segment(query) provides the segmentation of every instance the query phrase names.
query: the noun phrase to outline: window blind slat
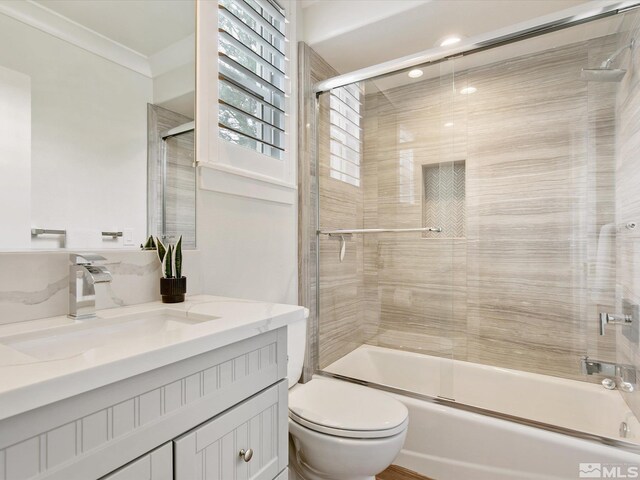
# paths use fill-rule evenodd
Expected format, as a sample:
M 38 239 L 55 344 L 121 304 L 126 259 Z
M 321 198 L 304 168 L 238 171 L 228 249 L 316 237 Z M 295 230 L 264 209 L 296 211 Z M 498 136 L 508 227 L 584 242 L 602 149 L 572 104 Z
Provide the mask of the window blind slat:
M 330 177 L 358 187 L 360 186 L 360 169 L 362 144 L 361 139 L 362 133 L 361 102 L 359 98 L 360 89 L 356 84 L 331 90 L 329 105 L 330 135 Z
M 271 103 L 267 100 L 261 97 L 241 84 L 229 78 L 222 74 L 219 74 L 218 78 L 222 81 L 231 85 L 236 88 L 240 90 L 245 94 L 264 104 L 269 108 L 271 108 L 283 114 L 285 113 L 284 110 Z
M 237 112 L 242 115 L 246 115 L 247 116 L 255 121 L 265 125 L 278 131 L 284 133 L 284 129 L 283 129 L 272 123 L 266 120 L 260 118 L 233 105 L 219 98 L 219 103 L 232 110 Z
M 263 6 L 271 13 L 273 17 L 278 17 L 284 22 L 286 17 L 285 16 L 285 10 L 274 0 L 267 0 Z
M 283 158 L 286 135 L 286 72 L 288 60 L 284 53 L 286 39 L 284 12 L 268 0 L 218 0 L 218 63 L 219 69 L 218 102 L 219 106 L 218 123 L 220 138 L 277 159 Z
M 360 161 L 360 154 L 348 147 L 348 146 L 336 141 L 335 139 L 331 139 L 330 144 L 330 153 L 339 157 L 347 160 L 354 164 L 359 165 Z
M 269 32 L 281 36 L 282 40 L 285 40 L 284 23 L 284 16 L 279 14 L 273 15 L 265 14 L 264 10 L 268 10 L 269 5 L 268 1 L 264 1 L 258 6 L 254 0 L 238 0 L 245 6 L 244 11 L 258 23 L 267 22 Z M 273 18 L 269 18 L 270 15 Z
M 337 126 L 332 123 L 330 129 L 331 138 L 332 138 L 348 147 L 356 152 L 360 153 L 360 143 L 359 141 Z
M 219 57 L 226 63 L 230 66 L 238 70 L 242 73 L 252 78 L 257 82 L 262 84 L 265 89 L 273 91 L 283 96 L 285 95 L 285 92 L 281 89 L 267 80 L 258 75 L 246 67 L 242 65 L 227 55 L 219 51 Z
M 351 107 L 355 111 L 358 113 L 360 112 L 361 100 L 356 96 L 355 96 L 344 87 L 340 87 L 332 91 L 332 94 Z
M 254 121 L 247 116 L 236 111 L 235 112 L 225 106 L 221 105 L 219 116 L 219 121 L 224 127 L 241 133 L 262 143 L 279 148 L 283 148 L 283 139 L 282 134 L 271 127 L 265 125 Z
M 226 129 L 236 134 L 241 135 L 257 142 L 262 143 L 268 146 L 283 152 L 284 148 L 278 146 L 264 140 L 260 139 L 228 126 L 221 123 L 218 124 L 218 127 Z
M 224 6 L 220 5 L 219 10 L 223 18 L 240 30 L 242 30 L 244 34 L 251 36 L 273 55 L 276 56 L 280 56 L 284 57 L 285 53 L 272 44 L 258 32 L 257 32 L 239 18 L 232 12 L 225 8 Z M 221 27 L 226 29 L 226 25 L 222 24 Z
M 255 28 L 248 24 L 248 19 L 252 21 L 273 37 L 275 41 L 285 42 L 285 34 L 271 24 L 268 20 L 258 13 L 243 0 L 221 0 L 220 5 L 254 31 L 255 33 L 273 44 L 271 41 Z M 231 10 L 234 6 L 237 10 L 237 13 Z M 246 19 L 242 17 L 249 17 Z
M 223 38 L 231 44 L 239 48 L 248 54 L 258 62 L 266 68 L 274 70 L 277 74 L 285 75 L 285 72 L 255 51 L 248 46 L 244 44 L 241 40 L 235 37 L 224 29 L 219 28 L 219 33 L 221 36 Z
M 220 37 L 220 54 L 225 55 L 239 65 L 250 71 L 258 77 L 261 78 L 276 88 L 280 89 L 284 88 L 285 76 L 280 72 L 268 67 L 263 63 L 256 62 L 252 57 L 247 56 L 239 47 L 240 44 L 236 43 L 235 44 L 228 42 L 224 39 Z
M 360 113 L 353 108 L 353 106 L 349 105 L 341 100 L 338 96 L 331 95 L 330 100 L 330 107 L 335 110 L 339 111 L 343 116 L 345 116 L 355 123 L 360 122 L 362 117 Z
M 283 130 L 285 126 L 285 117 L 282 112 L 251 96 L 247 95 L 242 91 L 221 80 L 219 86 L 220 95 L 219 102 L 223 101 L 236 108 L 276 127 Z
M 331 110 L 331 119 L 332 123 L 338 126 L 343 130 L 344 130 L 354 137 L 360 140 L 361 134 L 361 129 L 358 124 L 355 123 L 345 117 L 335 110 Z

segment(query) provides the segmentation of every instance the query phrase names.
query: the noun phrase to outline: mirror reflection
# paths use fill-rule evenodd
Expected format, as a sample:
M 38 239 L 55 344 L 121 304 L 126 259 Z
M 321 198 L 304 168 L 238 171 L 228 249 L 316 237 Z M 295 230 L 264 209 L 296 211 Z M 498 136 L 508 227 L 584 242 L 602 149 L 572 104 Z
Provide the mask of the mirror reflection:
M 5 2 L 0 18 L 0 171 L 0 223 L 5 227 L 0 239 L 0 250 L 138 248 L 150 233 L 170 239 L 183 233 L 186 247 L 195 247 L 194 107 L 195 103 L 195 3 L 189 0 L 39 0 L 31 2 Z

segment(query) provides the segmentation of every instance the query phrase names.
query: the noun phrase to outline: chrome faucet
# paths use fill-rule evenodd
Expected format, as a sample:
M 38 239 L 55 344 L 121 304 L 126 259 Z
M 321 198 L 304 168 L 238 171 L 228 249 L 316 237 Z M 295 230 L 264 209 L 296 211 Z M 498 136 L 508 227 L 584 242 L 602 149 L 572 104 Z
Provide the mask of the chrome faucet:
M 92 262 L 107 260 L 98 254 L 86 253 L 88 254 L 70 254 L 69 281 L 69 312 L 68 317 L 76 319 L 87 319 L 95 317 L 95 301 L 96 297 L 95 288 L 95 284 L 102 283 L 110 283 L 113 278 L 105 266 L 96 265 Z
M 619 364 L 591 359 L 587 356 L 581 358 L 582 373 L 586 375 L 600 375 L 608 377 L 601 382 L 605 388 L 611 390 L 617 387 L 621 390 L 629 393 L 636 390 L 637 374 L 635 367 L 631 365 Z
M 605 327 L 607 324 L 622 325 L 629 325 L 633 323 L 633 319 L 632 315 L 626 314 L 614 314 L 603 312 L 599 314 L 600 323 L 599 321 L 599 335 L 605 335 Z

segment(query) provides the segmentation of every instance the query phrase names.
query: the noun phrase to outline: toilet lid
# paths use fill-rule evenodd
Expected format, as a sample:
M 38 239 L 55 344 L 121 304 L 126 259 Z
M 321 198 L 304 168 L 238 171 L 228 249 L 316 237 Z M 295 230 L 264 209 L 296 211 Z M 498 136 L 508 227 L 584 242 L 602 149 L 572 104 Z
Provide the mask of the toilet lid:
M 325 379 L 315 379 L 305 384 L 298 385 L 289 392 L 289 408 L 291 420 L 319 432 L 351 438 L 380 438 L 394 435 L 403 431 L 406 427 L 408 416 L 407 408 L 400 402 L 385 393 L 369 388 L 340 381 Z

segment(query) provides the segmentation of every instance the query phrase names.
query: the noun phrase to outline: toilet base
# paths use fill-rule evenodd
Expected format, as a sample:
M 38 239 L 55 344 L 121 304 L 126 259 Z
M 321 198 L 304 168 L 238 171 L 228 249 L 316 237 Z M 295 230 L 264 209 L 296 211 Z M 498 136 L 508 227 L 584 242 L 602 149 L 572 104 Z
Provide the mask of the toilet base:
M 385 470 L 393 461 L 401 449 L 406 435 L 406 429 L 395 435 L 389 437 L 364 439 L 337 437 L 316 432 L 298 424 L 289 418 L 290 445 L 289 452 L 289 468 L 302 480 L 375 480 L 375 475 Z
M 294 444 L 291 437 L 289 439 L 289 453 L 288 480 L 336 480 L 338 479 L 329 479 L 329 477 L 321 476 L 314 472 L 308 467 L 298 460 Z M 360 477 L 342 477 L 338 480 L 377 480 L 375 476 L 367 476 L 363 477 L 359 476 Z

